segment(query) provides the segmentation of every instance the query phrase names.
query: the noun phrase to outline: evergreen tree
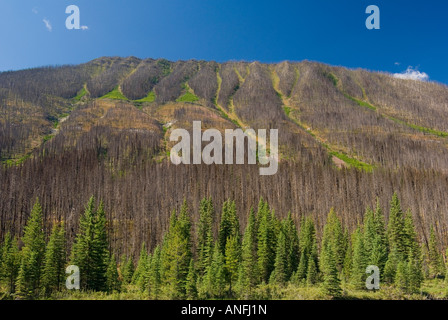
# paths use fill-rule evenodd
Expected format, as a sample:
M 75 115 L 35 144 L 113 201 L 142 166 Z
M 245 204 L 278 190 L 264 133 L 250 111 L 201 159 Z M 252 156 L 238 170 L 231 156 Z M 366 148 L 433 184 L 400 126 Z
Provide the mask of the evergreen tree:
M 239 271 L 238 286 L 240 293 L 250 294 L 250 292 L 256 285 L 259 278 L 258 276 L 257 263 L 257 232 L 256 227 L 255 214 L 253 209 L 251 209 L 246 229 L 244 233 L 242 245 L 241 266 Z
M 109 293 L 116 291 L 120 291 L 121 285 L 120 280 L 119 282 L 119 277 L 116 260 L 115 255 L 111 255 L 113 256 L 108 260 L 110 260 L 106 271 L 106 291 Z
M 288 279 L 287 280 L 288 264 L 287 241 L 285 231 L 284 229 L 280 231 L 279 236 L 277 242 L 276 256 L 275 260 L 274 269 L 271 275 L 270 279 L 270 283 L 272 283 L 280 285 L 284 285 Z
M 420 255 L 412 250 L 411 250 L 409 254 L 408 265 L 407 264 L 408 277 L 407 281 L 408 285 L 408 292 L 412 293 L 416 293 L 420 292 L 420 290 L 423 280 L 422 266 L 421 263 Z
M 219 225 L 218 241 L 222 254 L 225 254 L 226 243 L 230 236 L 235 236 L 239 241 L 239 222 L 238 218 L 236 214 L 235 201 L 226 200 L 223 205 L 220 226 Z
M 17 242 L 17 238 L 12 238 L 9 231 L 5 236 L 3 244 L 1 248 L 2 255 L 2 259 L 0 265 L 0 283 L 2 283 L 7 287 L 8 293 L 15 293 L 15 282 L 18 275 L 20 263 L 20 256 Z
M 324 293 L 334 298 L 340 297 L 342 293 L 342 290 L 340 286 L 340 281 L 338 277 L 338 271 L 336 265 L 336 255 L 333 246 L 329 245 L 327 250 L 322 253 L 326 255 L 325 259 L 326 263 L 325 269 L 324 267 L 323 272 L 324 280 L 323 287 Z
M 395 284 L 398 288 L 404 292 L 408 292 L 408 267 L 405 261 L 401 260 L 398 264 L 395 279 Z
M 169 231 L 162 249 L 161 258 L 161 269 L 162 287 L 166 296 L 172 298 L 181 298 L 186 294 L 185 290 L 186 280 L 188 273 L 189 266 L 192 255 L 191 250 L 191 228 L 190 215 L 186 201 L 183 202 L 178 219 L 176 217 L 176 213 L 173 212 L 170 222 Z
M 186 282 L 186 298 L 192 300 L 196 299 L 197 297 L 197 290 L 196 285 L 197 279 L 196 272 L 193 259 L 190 259 L 189 269 Z
M 143 242 L 141 246 L 139 257 L 137 264 L 137 266 L 133 274 L 132 281 L 133 285 L 138 285 L 140 288 L 144 281 L 144 277 L 146 270 L 147 272 L 149 261 L 149 257 L 145 242 Z
M 257 251 L 258 261 L 258 267 L 259 275 L 262 281 L 266 283 L 268 282 L 271 273 L 274 267 L 275 260 L 274 233 L 274 227 L 272 223 L 272 217 L 267 203 L 265 203 L 261 198 L 258 210 L 258 224 L 259 222 L 257 240 L 258 238 L 258 247 Z
M 431 226 L 430 231 L 430 236 L 428 248 L 428 256 L 429 274 L 430 278 L 435 278 L 444 274 L 444 267 L 443 258 L 439 250 L 439 242 L 437 237 L 433 226 Z
M 65 278 L 66 250 L 66 246 L 65 227 L 63 222 L 54 225 L 46 248 L 42 278 L 42 286 L 46 295 L 49 295 L 53 292 L 59 290 Z
M 151 261 L 149 269 L 149 277 L 148 275 L 149 283 L 148 281 L 149 289 L 149 293 L 150 297 L 154 299 L 158 299 L 159 296 L 161 291 L 161 251 L 159 246 L 156 246 Z
M 310 286 L 311 286 L 317 283 L 318 278 L 317 269 L 314 259 L 310 259 L 310 261 L 308 265 L 308 268 L 306 277 L 307 285 Z
M 353 237 L 354 241 L 353 246 L 353 256 L 351 274 L 351 282 L 357 289 L 361 289 L 365 288 L 365 282 L 367 277 L 366 273 L 366 269 L 368 265 L 368 258 L 366 254 L 364 243 L 364 238 L 363 233 L 360 226 L 358 226 Z
M 373 241 L 371 243 L 371 250 L 367 253 L 368 257 L 368 265 L 377 265 L 382 275 L 388 258 L 388 242 L 386 232 L 384 215 L 383 214 L 379 204 L 378 199 L 376 209 L 374 213 L 374 218 L 375 232 L 373 236 Z M 369 231 L 369 238 L 373 235 Z M 364 238 L 366 239 L 367 235 L 365 233 Z
M 122 278 L 123 285 L 124 284 L 131 284 L 134 273 L 134 265 L 132 256 L 127 259 L 125 258 L 127 257 L 123 255 L 122 259 L 121 260 L 120 267 Z
M 297 228 L 291 216 L 291 212 L 289 212 L 285 224 L 285 230 L 287 249 L 286 247 L 287 253 L 287 262 L 286 279 L 289 280 L 294 272 L 297 270 L 299 262 L 299 239 L 298 235 Z
M 406 241 L 406 236 L 404 215 L 401 206 L 400 202 L 396 193 L 394 193 L 390 205 L 389 221 L 387 230 L 389 242 L 390 250 L 395 252 L 399 259 L 404 260 L 407 254 Z
M 332 207 L 327 217 L 327 221 L 324 227 L 324 231 L 322 239 L 322 250 L 326 250 L 327 248 L 332 247 L 333 252 L 334 250 L 336 267 L 340 273 L 342 269 L 345 256 L 345 245 L 344 236 L 341 223 L 339 219 L 336 215 Z M 328 261 L 326 261 L 326 257 L 331 256 L 326 254 L 322 254 L 320 264 L 322 271 L 326 268 Z
M 224 270 L 225 266 L 224 255 L 222 254 L 218 244 L 216 244 L 214 248 L 212 262 L 210 266 L 208 267 L 205 275 L 203 281 L 203 295 L 209 298 L 218 298 L 223 297 L 225 289 L 225 272 Z
M 353 249 L 352 242 L 355 242 L 353 241 L 348 241 L 348 246 L 346 252 L 346 254 L 344 260 L 344 264 L 342 272 L 342 278 L 345 282 L 349 282 L 351 278 L 351 276 L 353 265 Z
M 302 219 L 301 226 L 301 230 L 299 236 L 299 243 L 300 259 L 298 267 L 296 274 L 296 282 L 300 283 L 302 280 L 306 279 L 309 264 L 311 260 L 313 260 L 317 270 L 317 274 L 319 272 L 318 263 L 317 245 L 315 228 L 313 220 L 309 217 L 305 219 Z
M 38 198 L 34 205 L 30 216 L 24 229 L 23 244 L 21 252 L 21 257 L 22 259 L 19 272 L 19 277 L 17 285 L 17 295 L 22 298 L 35 296 L 39 293 L 41 274 L 45 251 L 45 237 L 43 229 L 43 223 L 42 210 Z
M 201 200 L 199 210 L 199 223 L 197 237 L 198 244 L 197 247 L 197 254 L 198 258 L 197 267 L 199 275 L 203 276 L 208 265 L 210 265 L 213 252 L 213 218 L 214 210 L 211 198 L 209 199 L 205 198 Z
M 106 273 L 109 261 L 108 259 L 109 255 L 106 228 L 106 222 L 103 204 L 101 203 L 96 211 L 94 204 L 95 200 L 93 196 L 89 199 L 84 214 L 80 219 L 79 230 L 73 245 L 71 260 L 71 264 L 80 267 L 81 285 L 82 289 L 97 290 L 104 290 L 106 285 Z
M 234 236 L 230 236 L 226 242 L 225 257 L 225 268 L 227 277 L 227 281 L 229 284 L 229 289 L 230 295 L 232 292 L 232 285 L 236 283 L 238 279 L 238 271 L 240 263 L 241 249 L 238 240 L 238 238 Z

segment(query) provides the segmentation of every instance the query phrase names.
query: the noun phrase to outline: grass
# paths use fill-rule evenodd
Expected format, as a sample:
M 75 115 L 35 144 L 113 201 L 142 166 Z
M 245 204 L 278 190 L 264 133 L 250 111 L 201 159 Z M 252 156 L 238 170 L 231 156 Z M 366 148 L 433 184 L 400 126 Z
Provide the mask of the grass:
M 133 102 L 142 103 L 146 102 L 150 103 L 155 101 L 156 97 L 156 96 L 155 92 L 151 91 L 152 92 L 149 92 L 147 96 L 141 99 L 137 100 L 136 100 Z
M 106 99 L 123 100 L 128 100 L 119 90 L 118 86 L 117 86 L 110 92 L 100 98 L 101 99 Z
M 84 86 L 73 99 L 75 102 L 79 102 L 87 93 L 87 91 L 85 87 L 86 86 Z
M 291 108 L 287 106 L 284 106 L 283 108 L 285 113 L 287 116 L 288 117 L 290 117 Z
M 175 100 L 178 102 L 188 102 L 192 103 L 198 101 L 199 99 L 196 95 L 188 91 L 186 93 L 181 96 L 177 99 Z
M 345 154 L 340 152 L 335 151 L 331 151 L 330 154 L 342 160 L 350 166 L 367 172 L 371 172 L 374 168 L 374 166 L 370 164 L 360 161 Z

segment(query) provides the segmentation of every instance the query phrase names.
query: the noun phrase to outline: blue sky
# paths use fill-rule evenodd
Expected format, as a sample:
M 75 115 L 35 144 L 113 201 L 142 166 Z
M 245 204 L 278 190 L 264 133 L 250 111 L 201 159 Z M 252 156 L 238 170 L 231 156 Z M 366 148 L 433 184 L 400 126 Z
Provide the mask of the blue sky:
M 238 60 L 273 62 L 287 60 L 298 61 L 306 59 L 354 68 L 358 67 L 395 73 L 403 72 L 410 66 L 429 75 L 430 79 L 448 84 L 448 24 L 446 17 L 448 10 L 448 2 L 444 0 L 423 1 L 401 0 L 325 0 L 291 1 L 205 0 L 201 1 L 149 0 L 70 0 L 0 0 L 0 71 L 11 70 L 47 65 L 76 64 L 102 56 L 113 56 L 162 57 L 170 60 L 187 59 L 199 59 L 219 61 Z M 78 5 L 81 13 L 81 24 L 87 30 L 69 30 L 65 28 L 66 8 L 70 4 Z M 365 27 L 366 7 L 373 4 L 381 9 L 381 30 L 369 30 Z

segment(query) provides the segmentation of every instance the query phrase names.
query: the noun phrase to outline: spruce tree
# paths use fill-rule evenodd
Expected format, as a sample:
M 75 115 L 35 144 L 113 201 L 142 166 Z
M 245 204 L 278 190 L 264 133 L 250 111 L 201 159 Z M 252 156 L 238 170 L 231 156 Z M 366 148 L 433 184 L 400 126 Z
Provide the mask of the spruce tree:
M 388 242 L 386 233 L 385 222 L 384 216 L 380 207 L 378 199 L 376 209 L 374 213 L 374 219 L 375 231 L 371 245 L 371 249 L 368 253 L 368 264 L 378 266 L 381 275 L 384 271 L 384 270 L 388 257 Z M 367 235 L 365 233 L 364 238 L 366 239 Z M 372 236 L 369 231 L 369 237 Z
M 223 298 L 226 284 L 225 277 L 225 266 L 224 255 L 222 254 L 218 244 L 215 244 L 213 252 L 213 256 L 211 265 L 207 268 L 206 273 L 203 280 L 202 291 L 202 295 L 208 298 Z
M 430 278 L 435 278 L 444 274 L 444 267 L 443 258 L 439 250 L 439 242 L 437 237 L 433 226 L 431 226 L 430 231 L 430 236 L 428 248 L 428 256 L 429 274 Z
M 134 264 L 132 256 L 127 259 L 125 255 L 123 255 L 121 259 L 120 268 L 122 279 L 123 284 L 129 284 L 133 281 L 132 280 L 134 273 Z
M 92 196 L 87 203 L 84 214 L 80 219 L 79 230 L 72 248 L 71 264 L 79 267 L 81 279 L 81 287 L 84 289 L 101 291 L 106 289 L 106 273 L 109 260 L 109 256 L 106 226 L 106 221 L 103 204 L 101 202 L 97 210 L 95 208 L 95 198 Z
M 400 202 L 396 193 L 394 193 L 391 201 L 390 206 L 389 221 L 387 230 L 389 242 L 390 250 L 395 252 L 395 253 L 400 260 L 402 260 L 406 257 L 407 253 L 406 242 L 406 236 L 404 215 L 401 206 Z
M 255 214 L 253 209 L 251 209 L 247 225 L 244 234 L 242 243 L 241 264 L 239 272 L 238 283 L 238 287 L 240 294 L 250 294 L 250 291 L 255 287 L 258 282 L 257 255 L 257 231 L 256 227 Z
M 10 231 L 5 236 L 3 244 L 1 248 L 2 255 L 2 259 L 0 265 L 0 283 L 3 283 L 7 289 L 9 294 L 14 293 L 15 291 L 15 282 L 18 275 L 20 264 L 20 260 L 21 262 L 17 241 L 18 239 L 11 237 Z
M 277 242 L 276 256 L 274 265 L 274 269 L 271 275 L 270 279 L 270 283 L 272 283 L 280 285 L 284 285 L 288 279 L 287 277 L 288 269 L 288 262 L 287 241 L 284 226 L 283 230 L 280 231 L 279 236 Z
M 334 248 L 330 245 L 327 250 L 322 253 L 326 255 L 325 259 L 326 263 L 325 269 L 324 267 L 323 272 L 324 280 L 323 287 L 324 293 L 329 296 L 333 298 L 337 298 L 341 296 L 342 292 L 340 285 L 340 281 L 338 277 L 338 271 L 336 265 L 336 256 Z
M 147 270 L 149 262 L 149 257 L 145 242 L 143 242 L 140 249 L 139 260 L 138 258 L 137 266 L 133 274 L 132 280 L 132 284 L 140 286 L 144 280 L 144 275 Z
M 231 236 L 226 240 L 225 259 L 225 267 L 227 279 L 229 286 L 229 293 L 232 294 L 232 286 L 237 282 L 238 278 L 238 274 L 240 262 L 241 250 L 238 240 L 237 236 Z
M 43 263 L 45 252 L 45 237 L 43 229 L 43 223 L 42 210 L 38 198 L 34 205 L 30 216 L 24 229 L 23 244 L 21 252 L 21 259 L 22 259 L 19 272 L 20 277 L 17 284 L 18 288 L 17 295 L 22 298 L 33 297 L 37 295 L 40 288 L 40 282 Z
M 308 268 L 306 277 L 307 285 L 310 286 L 311 286 L 317 283 L 318 278 L 317 269 L 314 259 L 310 259 L 310 261 L 308 265 Z
M 315 228 L 314 223 L 310 216 L 305 219 L 302 219 L 300 232 L 299 237 L 299 243 L 300 259 L 298 267 L 296 274 L 296 282 L 300 283 L 302 280 L 306 279 L 309 264 L 311 260 L 313 260 L 317 270 L 317 273 L 319 273 L 318 260 L 317 245 Z
M 197 267 L 199 275 L 202 276 L 204 275 L 206 269 L 211 262 L 213 251 L 213 220 L 214 210 L 211 198 L 209 199 L 205 198 L 201 200 L 199 210 L 199 223 L 197 235 L 197 254 L 198 258 Z
M 149 271 L 149 294 L 152 299 L 158 299 L 159 296 L 161 291 L 161 251 L 159 246 L 156 246 L 151 261 Z
M 54 225 L 46 248 L 42 278 L 42 285 L 45 295 L 51 295 L 52 292 L 59 290 L 65 278 L 66 250 L 66 246 L 65 227 L 63 222 Z
M 197 297 L 197 286 L 196 288 L 197 282 L 197 276 L 195 268 L 193 259 L 190 259 L 189 269 L 186 281 L 186 298 L 192 300 L 196 299 Z
M 404 292 L 408 292 L 408 266 L 406 262 L 402 260 L 398 263 L 395 278 L 395 284 L 397 288 Z
M 258 235 L 257 233 L 258 245 L 257 253 L 258 259 L 258 268 L 260 279 L 263 282 L 268 283 L 269 278 L 272 271 L 274 267 L 275 259 L 275 249 L 274 245 L 276 241 L 274 241 L 274 227 L 272 223 L 272 217 L 267 203 L 265 203 L 261 198 L 258 210 Z
M 224 202 L 222 210 L 221 220 L 219 228 L 218 237 L 218 241 L 222 254 L 224 254 L 226 246 L 227 239 L 231 236 L 237 237 L 238 241 L 240 237 L 239 232 L 239 222 L 238 218 L 236 214 L 235 202 L 228 200 Z
M 332 207 L 327 217 L 327 221 L 324 227 L 324 231 L 322 239 L 322 250 L 326 250 L 330 245 L 334 251 L 336 266 L 339 272 L 342 271 L 345 255 L 345 245 L 344 236 L 341 223 L 335 212 Z M 322 254 L 320 267 L 321 266 L 322 272 L 328 263 L 325 258 L 330 255 Z
M 357 289 L 361 289 L 365 288 L 365 282 L 367 277 L 366 273 L 366 269 L 368 265 L 368 258 L 366 254 L 364 243 L 364 238 L 363 233 L 360 226 L 358 226 L 353 237 L 354 241 L 353 246 L 353 256 L 351 274 L 351 282 Z
M 285 230 L 287 249 L 286 247 L 287 253 L 287 265 L 286 276 L 287 282 L 291 278 L 292 274 L 297 270 L 299 262 L 299 255 L 300 253 L 298 231 L 297 233 L 297 228 L 293 220 L 290 211 L 285 222 Z
M 115 291 L 120 291 L 121 285 L 119 278 L 119 276 L 117 266 L 115 255 L 112 255 L 109 260 L 110 260 L 106 271 L 106 283 L 105 287 L 107 292 L 111 293 Z

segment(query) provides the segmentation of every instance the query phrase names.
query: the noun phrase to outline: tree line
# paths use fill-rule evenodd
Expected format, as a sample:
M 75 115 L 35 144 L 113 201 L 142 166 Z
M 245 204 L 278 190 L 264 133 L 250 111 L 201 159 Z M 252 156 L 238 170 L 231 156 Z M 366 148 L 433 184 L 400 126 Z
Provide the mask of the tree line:
M 76 237 L 69 251 L 64 221 L 54 221 L 48 240 L 45 233 L 42 208 L 37 198 L 21 238 L 6 234 L 0 245 L 0 289 L 9 297 L 20 299 L 32 299 L 49 297 L 63 290 L 67 276 L 65 272 L 67 265 L 79 266 L 81 291 L 101 291 L 109 293 L 124 291 L 131 286 L 138 288 L 147 297 L 153 299 L 187 299 L 260 298 L 258 288 L 266 285 L 280 287 L 289 285 L 319 287 L 329 297 L 337 298 L 343 296 L 342 289 L 345 285 L 357 290 L 366 290 L 367 266 L 374 265 L 379 269 L 381 286 L 392 286 L 404 293 L 419 293 L 424 279 L 444 278 L 446 283 L 448 269 L 440 248 L 440 242 L 432 226 L 428 243 L 419 241 L 411 212 L 402 210 L 398 195 L 394 194 L 390 203 L 389 217 L 387 221 L 378 200 L 375 208 L 367 207 L 364 219 L 351 234 L 344 226 L 333 208 L 328 214 L 321 239 L 316 237 L 316 227 L 312 217 L 303 217 L 297 225 L 290 212 L 283 220 L 279 218 L 264 199 L 260 199 L 256 210 L 251 208 L 246 226 L 243 233 L 234 200 L 227 200 L 223 203 L 217 232 L 214 231 L 215 209 L 211 198 L 204 198 L 200 201 L 198 223 L 193 223 L 191 210 L 185 199 L 179 211 L 172 210 L 167 231 L 163 236 L 163 240 L 150 251 L 143 241 L 138 257 L 123 255 L 118 259 L 110 248 L 108 232 L 112 222 L 108 220 L 102 202 L 97 205 L 94 196 L 90 198 L 80 219 Z

